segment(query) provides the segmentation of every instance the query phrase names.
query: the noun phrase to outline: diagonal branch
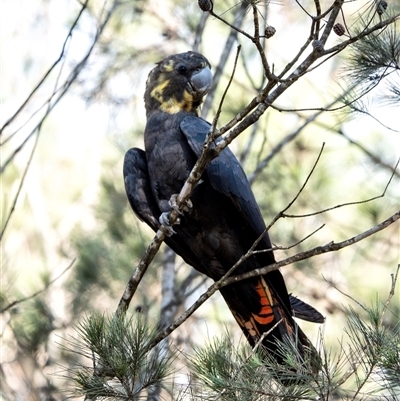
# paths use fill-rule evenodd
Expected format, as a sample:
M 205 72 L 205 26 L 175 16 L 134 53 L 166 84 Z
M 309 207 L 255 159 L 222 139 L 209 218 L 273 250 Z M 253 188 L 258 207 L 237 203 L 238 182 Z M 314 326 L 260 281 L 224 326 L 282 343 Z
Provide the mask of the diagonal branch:
M 322 214 L 335 209 L 341 208 L 345 206 L 357 205 L 370 202 L 384 197 L 385 196 L 389 186 L 391 183 L 396 173 L 398 166 L 400 162 L 399 158 L 395 166 L 392 170 L 392 173 L 382 193 L 367 199 L 362 200 L 343 203 L 317 211 L 311 213 L 298 215 L 289 214 L 283 213 L 283 217 L 294 218 L 300 218 L 314 216 L 320 214 Z
M 272 271 L 277 270 L 281 267 L 325 253 L 337 251 L 361 241 L 362 240 L 383 230 L 400 219 L 400 210 L 399 210 L 382 222 L 371 228 L 346 240 L 336 243 L 333 241 L 323 246 L 319 246 L 292 256 L 268 266 L 263 268 L 258 269 L 227 279 L 223 285 L 223 286 L 249 278 L 266 274 Z
M 36 86 L 31 92 L 15 113 L 8 119 L 0 129 L 0 135 L 2 135 L 4 130 L 18 115 L 25 107 L 33 96 L 46 80 L 49 75 L 60 62 L 64 58 L 66 47 L 72 36 L 73 32 L 77 25 L 83 13 L 87 6 L 89 0 L 85 0 L 77 16 L 72 24 L 70 29 L 64 42 L 59 56 L 53 64 L 48 70 Z
M 217 87 L 220 81 L 227 62 L 232 50 L 234 44 L 237 39 L 238 33 L 237 29 L 242 25 L 244 18 L 244 11 L 247 6 L 246 2 L 242 2 L 241 6 L 239 7 L 235 16 L 237 27 L 231 26 L 231 30 L 225 44 L 223 52 L 221 53 L 220 60 L 214 74 L 212 87 L 209 94 L 205 100 L 203 104 L 202 111 L 202 117 L 206 117 L 211 109 L 211 106 L 215 96 Z M 210 15 L 217 16 L 211 12 Z
M 81 60 L 74 68 L 63 84 L 57 89 L 60 72 L 57 78 L 54 90 L 47 102 L 47 108 L 44 115 L 24 140 L 13 152 L 0 168 L 0 174 L 4 172 L 6 168 L 34 134 L 36 134 L 36 139 L 23 174 L 16 194 L 12 203 L 11 209 L 8 213 L 6 221 L 0 233 L 0 241 L 1 241 L 15 208 L 34 154 L 36 149 L 39 137 L 43 124 L 53 109 L 68 91 L 70 87 L 86 64 L 92 52 L 114 11 L 119 1 L 115 0 L 98 29 L 91 45 L 85 55 Z M 47 77 L 51 71 L 50 69 L 25 102 L 18 110 L 4 125 L 1 130 L 3 130 L 17 115 L 28 102 L 30 98 Z M 64 44 L 63 50 L 58 60 L 51 69 L 53 69 L 64 56 L 65 47 L 72 32 L 72 27 Z M 75 27 L 81 14 L 86 7 L 86 2 L 74 23 L 73 27 Z
M 46 284 L 43 288 L 30 295 L 29 296 L 18 299 L 10 303 L 0 310 L 0 313 L 3 313 L 12 308 L 22 303 L 34 298 L 39 295 L 43 293 L 55 282 L 67 272 L 74 264 L 76 260 L 77 259 L 73 259 L 69 265 L 57 276 Z
M 119 0 L 114 0 L 114 1 L 97 30 L 92 42 L 86 53 L 79 62 L 75 66 L 69 75 L 61 86 L 55 90 L 54 90 L 52 95 L 48 100 L 48 106 L 44 115 L 27 136 L 23 142 L 18 146 L 0 168 L 0 173 L 4 172 L 4 171 L 8 165 L 21 150 L 28 141 L 37 131 L 47 118 L 52 110 L 64 96 L 75 81 L 82 70 L 85 66 L 92 52 L 104 30 L 112 15 L 119 3 Z M 20 110 L 4 124 L 2 130 L 13 120 Z M 42 85 L 42 81 L 48 76 L 46 75 L 37 86 Z
M 209 287 L 207 291 L 201 295 L 195 303 L 190 307 L 170 326 L 164 330 L 149 344 L 149 348 L 152 348 L 165 338 L 188 319 L 194 312 L 216 292 L 221 288 L 227 285 L 246 279 L 266 274 L 287 265 L 319 255 L 330 252 L 336 251 L 352 245 L 376 233 L 385 229 L 390 225 L 400 219 L 400 209 L 387 219 L 362 233 L 338 243 L 331 242 L 326 245 L 313 248 L 307 251 L 301 252 L 274 264 L 229 278 L 224 278 L 231 273 L 232 267 L 226 275 Z

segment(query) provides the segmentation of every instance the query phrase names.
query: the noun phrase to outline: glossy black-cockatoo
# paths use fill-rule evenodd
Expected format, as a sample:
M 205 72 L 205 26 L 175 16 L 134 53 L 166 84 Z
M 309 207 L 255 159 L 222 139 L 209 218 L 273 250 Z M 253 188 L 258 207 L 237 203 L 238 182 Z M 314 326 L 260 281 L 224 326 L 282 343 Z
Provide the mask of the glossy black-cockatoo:
M 211 125 L 198 116 L 198 109 L 211 86 L 212 76 L 208 60 L 200 54 L 192 51 L 173 55 L 158 63 L 149 75 L 144 96 L 147 120 L 144 136 L 145 151 L 135 148 L 127 152 L 124 163 L 124 176 L 127 195 L 135 214 L 155 231 L 160 227 L 160 217 L 171 210 L 170 200 L 172 195 L 178 194 L 200 154 Z M 220 279 L 249 249 L 266 228 L 263 218 L 243 169 L 232 152 L 226 147 L 218 157 L 211 161 L 191 195 L 192 206 L 180 218 L 180 224 L 173 226 L 174 233 L 164 241 L 191 266 L 215 280 Z M 322 322 L 323 318 L 315 309 L 289 295 L 281 272 L 277 270 L 265 275 L 244 280 L 221 288 L 220 292 L 251 345 L 254 346 L 264 333 L 268 333 L 262 341 L 265 350 L 279 362 L 284 363 L 276 344 L 290 337 L 297 345 L 301 356 L 310 345 L 309 341 L 293 319 L 293 314 L 311 321 Z M 236 275 L 275 263 L 273 252 L 269 251 L 254 254 L 238 266 L 234 273 Z M 257 246 L 257 250 L 273 248 L 267 233 Z

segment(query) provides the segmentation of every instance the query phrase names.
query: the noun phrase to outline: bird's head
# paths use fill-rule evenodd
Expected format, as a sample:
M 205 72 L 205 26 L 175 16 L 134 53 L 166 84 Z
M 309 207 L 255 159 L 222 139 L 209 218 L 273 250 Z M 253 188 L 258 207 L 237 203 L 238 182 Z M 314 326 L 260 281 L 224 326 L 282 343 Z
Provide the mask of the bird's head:
M 189 51 L 190 52 L 172 55 L 158 63 L 156 67 L 151 71 L 147 80 L 145 94 L 144 96 L 147 116 L 156 111 L 163 111 L 172 114 L 185 110 L 189 112 L 195 112 L 202 102 L 203 98 L 211 88 L 212 80 L 212 74 L 210 68 L 210 64 L 206 58 L 200 54 L 195 52 Z

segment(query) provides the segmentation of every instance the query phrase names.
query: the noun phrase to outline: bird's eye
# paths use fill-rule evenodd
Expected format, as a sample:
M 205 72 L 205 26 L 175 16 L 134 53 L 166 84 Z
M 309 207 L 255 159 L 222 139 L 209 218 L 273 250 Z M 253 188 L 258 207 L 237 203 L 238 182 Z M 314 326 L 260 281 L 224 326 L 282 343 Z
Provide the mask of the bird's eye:
M 182 65 L 179 65 L 177 69 L 180 74 L 184 75 L 186 74 L 188 70 L 186 66 Z

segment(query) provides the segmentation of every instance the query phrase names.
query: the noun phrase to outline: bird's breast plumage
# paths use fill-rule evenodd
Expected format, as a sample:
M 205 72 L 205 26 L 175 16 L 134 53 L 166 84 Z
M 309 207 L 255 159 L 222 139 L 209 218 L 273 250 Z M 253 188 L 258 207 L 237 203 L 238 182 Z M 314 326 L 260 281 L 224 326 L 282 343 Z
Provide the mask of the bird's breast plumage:
M 172 194 L 179 193 L 192 168 L 195 164 L 196 158 L 184 136 L 179 126 L 181 120 L 185 117 L 187 113 L 182 111 L 182 112 L 172 115 L 162 112 L 157 113 L 150 117 L 147 124 L 145 132 L 145 139 L 146 155 L 149 167 L 149 174 L 153 183 L 152 188 L 155 197 L 159 204 L 162 211 L 166 211 L 170 209 L 168 202 Z

